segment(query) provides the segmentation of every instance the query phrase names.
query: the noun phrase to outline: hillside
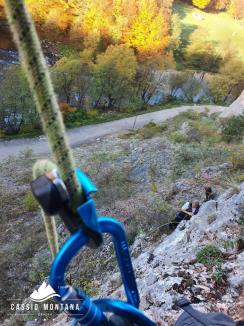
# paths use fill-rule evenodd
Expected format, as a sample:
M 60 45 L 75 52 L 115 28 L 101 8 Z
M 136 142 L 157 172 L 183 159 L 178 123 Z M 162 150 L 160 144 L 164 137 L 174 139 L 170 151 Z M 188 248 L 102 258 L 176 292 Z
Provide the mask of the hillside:
M 160 305 L 160 301 L 164 302 L 165 286 L 177 285 L 165 297 L 170 302 L 175 294 L 184 292 L 191 297 L 193 291 L 201 291 L 202 284 L 210 289 L 212 300 L 225 292 L 227 309 L 232 301 L 239 305 L 239 293 L 227 281 L 233 274 L 224 267 L 233 262 L 234 272 L 239 263 L 239 241 L 243 237 L 241 211 L 243 196 L 239 185 L 243 177 L 243 162 L 235 153 L 242 153 L 244 147 L 239 143 L 227 143 L 221 139 L 220 129 L 215 115 L 209 116 L 207 111 L 202 113 L 186 112 L 162 125 L 148 124 L 144 128 L 132 131 L 126 135 L 107 137 L 75 149 L 75 158 L 78 166 L 89 174 L 100 190 L 95 198 L 99 214 L 115 216 L 125 224 L 142 296 L 142 308 L 158 320 L 165 313 L 165 318 L 172 313 L 170 303 Z M 1 274 L 2 304 L 6 310 L 1 319 L 9 319 L 6 297 L 27 299 L 35 286 L 42 283 L 44 278 L 48 276 L 50 261 L 50 256 L 38 207 L 30 194 L 29 185 L 31 177 L 31 166 L 38 157 L 27 151 L 16 157 L 11 157 L 1 163 L 0 173 L 1 183 L 1 203 L 2 221 L 0 230 L 1 252 Z M 117 270 L 110 240 L 106 238 L 103 250 L 96 252 L 88 251 L 77 257 L 71 267 L 68 277 L 71 284 L 80 287 L 92 296 L 97 296 L 100 292 L 107 295 L 115 290 L 114 286 L 119 285 L 116 274 Z M 217 195 L 220 209 L 215 215 L 214 202 L 203 205 L 196 222 L 201 218 L 202 223 L 187 222 L 185 231 L 180 231 L 183 225 L 168 237 L 170 231 L 167 225 L 174 217 L 176 212 L 185 201 L 196 199 L 203 203 L 204 195 L 204 186 L 210 183 Z M 208 243 L 215 245 L 223 252 L 223 263 L 220 274 L 213 278 L 214 272 L 207 267 L 190 262 L 196 252 Z M 169 242 L 175 243 L 175 250 L 182 248 L 181 254 L 185 261 L 185 272 L 193 275 L 194 284 L 201 287 L 196 290 L 184 285 L 185 277 L 181 267 L 173 264 L 173 258 L 163 254 Z M 4 325 L 25 325 L 26 321 L 37 318 L 43 323 L 39 316 L 11 316 L 11 321 L 5 321 Z M 195 302 L 205 306 L 205 294 L 194 292 Z M 67 236 L 67 232 L 59 221 L 58 232 L 62 243 Z M 231 219 L 226 210 L 235 202 L 235 217 Z M 110 281 L 111 270 L 115 274 L 111 280 L 114 285 L 104 284 L 105 274 Z M 207 283 L 199 275 L 202 270 L 206 271 Z M 151 290 L 147 294 L 143 279 Z M 216 236 L 217 226 L 224 229 Z M 205 228 L 209 228 L 208 237 L 203 233 Z M 233 260 L 227 256 L 225 252 L 233 254 Z M 211 300 L 205 309 L 212 309 Z M 199 239 L 194 238 L 198 228 Z M 229 189 L 227 202 L 225 192 Z M 148 261 L 141 270 L 143 262 Z M 15 286 L 21 282 L 23 287 Z M 157 271 L 159 276 L 153 276 Z M 77 266 L 84 266 L 80 270 Z M 155 292 L 156 287 L 161 290 Z
M 244 182 L 237 190 L 231 189 L 219 196 L 217 200 L 204 203 L 200 209 L 199 213 L 188 222 L 182 222 L 172 234 L 168 236 L 163 235 L 158 243 L 148 247 L 147 237 L 142 236 L 137 239 L 132 247 L 132 252 L 134 256 L 134 265 L 141 298 L 141 309 L 149 316 L 160 325 L 172 326 L 181 312 L 175 306 L 173 302 L 183 294 L 194 303 L 196 308 L 204 312 L 221 311 L 230 315 L 236 320 L 243 320 L 244 316 L 243 290 L 244 276 L 244 257 L 243 226 L 239 225 L 243 222 Z M 106 284 L 102 286 L 102 296 L 110 295 L 115 298 L 124 298 L 122 287 L 119 287 L 119 275 L 115 274 Z M 216 171 L 227 168 L 225 166 L 214 167 Z M 216 249 L 215 257 L 210 255 Z M 219 206 L 216 208 L 216 201 Z
M 179 15 L 180 17 L 182 32 L 182 49 L 184 49 L 188 44 L 189 46 L 191 34 L 195 31 L 199 32 L 206 35 L 205 42 L 213 42 L 216 48 L 218 53 L 223 53 L 229 50 L 235 49 L 236 56 L 243 60 L 244 56 L 244 50 L 243 46 L 244 42 L 244 26 L 242 21 L 234 20 L 231 16 L 224 12 L 209 12 L 201 10 L 178 1 L 176 1 L 173 8 L 173 12 Z
M 227 0 L 224 7 L 199 9 L 183 1 L 163 0 L 132 0 L 128 6 L 126 1 L 112 2 L 108 0 L 104 1 L 73 0 L 67 3 L 62 0 L 35 1 L 30 0 L 26 1 L 34 20 L 41 41 L 44 54 L 49 67 L 54 86 L 67 128 L 113 120 L 164 107 L 195 103 L 227 106 L 239 96 L 244 87 L 243 32 L 242 6 L 238 7 L 239 17 L 230 12 L 228 3 L 239 3 L 239 0 Z M 26 79 L 19 65 L 19 57 L 14 47 L 5 19 L 0 17 L 0 92 L 1 96 L 0 107 L 0 139 L 36 136 L 42 134 L 40 122 Z M 0 0 L 0 11 L 3 15 L 2 5 L 4 1 Z

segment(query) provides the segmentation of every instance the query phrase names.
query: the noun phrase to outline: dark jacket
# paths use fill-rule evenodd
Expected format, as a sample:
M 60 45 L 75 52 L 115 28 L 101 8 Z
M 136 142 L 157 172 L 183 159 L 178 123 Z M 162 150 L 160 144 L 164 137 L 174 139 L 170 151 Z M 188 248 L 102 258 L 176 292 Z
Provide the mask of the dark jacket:
M 176 218 L 177 221 L 180 221 L 184 219 L 189 220 L 190 218 L 191 217 L 187 214 L 181 211 L 177 213 Z M 188 212 L 192 212 L 193 211 L 192 204 L 190 201 L 189 208 L 185 210 Z M 198 206 L 195 210 L 193 214 L 196 215 L 198 212 L 200 208 L 200 206 Z

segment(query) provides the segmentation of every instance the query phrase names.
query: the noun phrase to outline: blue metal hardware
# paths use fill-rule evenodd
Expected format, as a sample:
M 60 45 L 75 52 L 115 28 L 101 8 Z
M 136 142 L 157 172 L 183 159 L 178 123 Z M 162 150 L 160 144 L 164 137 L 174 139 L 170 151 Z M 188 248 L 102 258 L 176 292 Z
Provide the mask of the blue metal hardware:
M 122 317 L 128 318 L 129 320 L 139 326 L 156 326 L 156 323 L 153 322 L 147 317 L 138 309 L 131 305 L 125 302 L 116 300 L 106 299 L 101 299 L 99 300 L 95 300 L 94 303 L 95 304 L 104 312 L 111 312 Z
M 134 272 L 129 251 L 126 235 L 125 231 L 123 227 L 119 222 L 114 219 L 107 217 L 102 217 L 98 219 L 99 223 L 102 233 L 107 233 L 111 235 L 113 240 L 116 255 L 120 270 L 128 302 L 135 307 L 138 308 L 140 303 L 140 300 L 135 279 Z
M 75 317 L 75 321 L 79 324 L 84 325 L 100 325 L 101 323 L 106 324 L 107 322 L 106 316 L 105 316 L 100 308 L 87 296 L 81 291 L 73 288 L 71 287 L 67 287 L 67 291 L 66 295 L 63 296 L 61 300 L 62 302 L 69 305 L 70 309 L 70 313 Z M 77 308 L 78 305 L 78 310 Z
M 82 187 L 86 197 L 86 201 L 82 205 L 77 208 L 77 212 L 81 219 L 84 232 L 88 235 L 89 239 L 89 246 L 95 248 L 99 246 L 102 242 L 101 231 L 99 227 L 97 217 L 95 204 L 93 200 L 90 196 L 91 194 L 96 192 L 98 190 L 95 186 L 91 181 L 80 169 L 76 169 L 76 175 Z
M 83 189 L 87 197 L 91 196 L 89 195 L 98 191 L 96 187 L 85 173 L 78 168 L 76 170 L 76 175 L 78 179 L 78 180 L 82 186 Z
M 155 326 L 156 324 L 149 319 L 138 309 L 140 301 L 130 255 L 125 231 L 121 223 L 112 218 L 106 217 L 97 218 L 95 204 L 89 194 L 96 191 L 96 187 L 91 182 L 87 176 L 78 169 L 76 174 L 86 193 L 87 201 L 77 209 L 77 211 L 82 221 L 83 228 L 74 232 L 61 248 L 55 258 L 52 264 L 50 276 L 50 285 L 61 297 L 59 301 L 66 304 L 75 303 L 79 304 L 79 309 L 70 309 L 69 312 L 74 318 L 73 325 L 87 325 L 92 326 L 105 325 L 109 325 L 105 312 L 111 312 L 120 316 L 126 318 L 140 326 Z M 93 233 L 97 233 L 101 238 L 103 233 L 111 234 L 114 245 L 117 259 L 120 270 L 127 299 L 127 302 L 107 299 L 92 300 L 79 290 L 65 285 L 64 279 L 65 273 L 70 262 L 83 246 L 88 245 L 90 240 L 89 234 L 89 230 Z

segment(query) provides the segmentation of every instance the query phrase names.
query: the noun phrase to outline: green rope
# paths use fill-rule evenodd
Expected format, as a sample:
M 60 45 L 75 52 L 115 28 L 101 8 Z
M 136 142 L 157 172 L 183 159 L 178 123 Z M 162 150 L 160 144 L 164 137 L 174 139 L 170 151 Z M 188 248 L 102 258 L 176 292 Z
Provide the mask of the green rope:
M 34 25 L 23 0 L 5 0 L 5 8 L 10 27 L 17 45 L 26 74 L 41 118 L 43 129 L 47 136 L 50 148 L 60 172 L 61 176 L 65 183 L 71 197 L 71 205 L 74 211 L 83 200 L 82 190 L 75 176 L 74 165 L 70 148 L 66 137 L 64 123 L 58 105 L 49 74 Z
M 48 242 L 52 257 L 54 258 L 58 252 L 59 251 L 58 236 L 56 224 L 56 220 L 54 216 L 50 216 L 46 215 L 44 211 L 41 208 L 41 213 L 43 220 L 47 236 Z
M 63 121 L 54 92 L 50 77 L 41 48 L 40 42 L 35 29 L 34 25 L 23 0 L 5 0 L 5 7 L 7 18 L 20 54 L 22 63 L 28 79 L 29 83 L 41 120 L 43 129 L 47 137 L 52 154 L 57 165 L 61 176 L 69 192 L 71 200 L 71 209 L 75 212 L 78 205 L 84 201 L 84 196 L 81 188 L 75 176 L 73 159 L 69 145 L 67 140 Z M 42 215 L 51 252 L 54 257 L 58 250 L 58 238 L 55 219 L 46 215 L 42 210 Z M 34 174 L 36 178 L 40 173 L 50 172 L 40 166 L 34 168 Z

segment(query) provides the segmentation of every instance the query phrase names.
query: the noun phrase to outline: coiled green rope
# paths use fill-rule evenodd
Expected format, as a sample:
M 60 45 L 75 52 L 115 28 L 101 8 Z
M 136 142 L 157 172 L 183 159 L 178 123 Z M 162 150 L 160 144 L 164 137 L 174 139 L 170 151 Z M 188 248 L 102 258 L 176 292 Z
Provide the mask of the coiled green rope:
M 50 77 L 41 48 L 39 39 L 36 32 L 34 25 L 23 0 L 5 0 L 5 9 L 9 24 L 19 51 L 25 72 L 27 76 L 32 93 L 34 97 L 41 120 L 44 132 L 47 136 L 49 145 L 55 161 L 58 167 L 61 176 L 69 192 L 71 200 L 71 205 L 74 212 L 76 207 L 83 202 L 83 198 L 82 190 L 75 176 L 73 159 L 69 145 L 66 136 L 63 120 L 53 88 Z

